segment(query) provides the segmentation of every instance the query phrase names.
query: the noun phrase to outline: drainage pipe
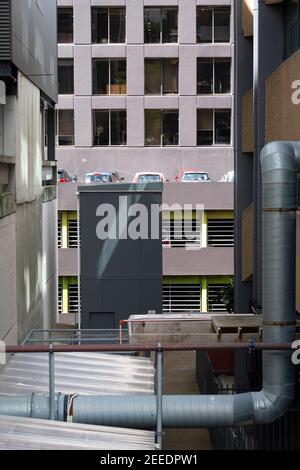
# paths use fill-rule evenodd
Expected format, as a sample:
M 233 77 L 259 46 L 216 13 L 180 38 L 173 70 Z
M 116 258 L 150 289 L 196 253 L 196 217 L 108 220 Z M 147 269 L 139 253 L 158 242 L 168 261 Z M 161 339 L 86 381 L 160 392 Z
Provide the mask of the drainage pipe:
M 263 206 L 263 302 L 264 343 L 290 344 L 295 340 L 296 326 L 295 303 L 295 266 L 297 187 L 297 173 L 300 169 L 300 143 L 290 142 L 275 142 L 267 145 L 261 153 Z M 289 350 L 264 350 L 263 357 L 263 391 L 229 396 L 166 396 L 162 397 L 162 425 L 166 428 L 219 427 L 255 423 L 271 423 L 286 413 L 294 398 L 295 380 L 295 371 Z M 154 429 L 157 421 L 157 398 L 153 396 L 70 396 L 57 395 L 55 401 L 57 419 L 83 423 L 136 428 Z M 49 398 L 32 394 L 32 397 L 1 397 L 0 402 L 0 414 L 8 414 L 48 419 L 49 414 Z

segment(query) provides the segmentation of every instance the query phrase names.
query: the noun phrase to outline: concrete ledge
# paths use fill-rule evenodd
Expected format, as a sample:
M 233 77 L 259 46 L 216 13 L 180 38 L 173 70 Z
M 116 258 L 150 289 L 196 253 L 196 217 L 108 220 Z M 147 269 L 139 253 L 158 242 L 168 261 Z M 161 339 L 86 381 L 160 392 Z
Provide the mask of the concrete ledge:
M 0 218 L 2 218 L 11 214 L 15 212 L 16 203 L 15 200 L 15 193 L 1 193 L 0 196 Z

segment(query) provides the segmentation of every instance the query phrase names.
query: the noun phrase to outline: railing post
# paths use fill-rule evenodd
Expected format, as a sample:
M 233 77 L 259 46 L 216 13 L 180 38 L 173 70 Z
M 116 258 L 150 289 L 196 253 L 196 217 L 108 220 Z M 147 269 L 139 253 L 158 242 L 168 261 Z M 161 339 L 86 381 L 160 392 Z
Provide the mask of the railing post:
M 49 346 L 49 420 L 55 421 L 55 374 L 54 355 L 53 346 L 51 343 Z
M 162 398 L 163 366 L 163 352 L 161 348 L 161 344 L 159 342 L 156 355 L 157 379 L 157 417 L 156 436 L 156 440 L 158 449 L 162 449 L 163 436 L 162 415 Z

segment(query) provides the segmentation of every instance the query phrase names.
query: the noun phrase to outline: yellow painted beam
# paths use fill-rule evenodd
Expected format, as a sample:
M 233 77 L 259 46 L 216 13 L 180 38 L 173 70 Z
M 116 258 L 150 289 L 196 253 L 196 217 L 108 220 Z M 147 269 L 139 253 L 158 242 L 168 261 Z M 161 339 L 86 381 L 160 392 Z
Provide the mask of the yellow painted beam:
M 68 297 L 69 285 L 68 278 L 64 277 L 62 279 L 62 314 L 68 314 L 69 312 L 69 295 Z
M 207 220 L 207 212 L 205 211 L 203 211 L 202 222 L 202 248 L 207 248 L 208 234 L 208 230 L 207 225 L 208 227 Z
M 202 296 L 201 294 L 202 302 L 201 311 L 205 313 L 209 312 L 208 311 L 208 301 L 207 284 L 207 278 L 202 278 L 202 285 L 201 283 L 202 289 Z
M 67 212 L 62 212 L 61 215 L 61 247 L 64 249 L 68 248 L 68 216 Z

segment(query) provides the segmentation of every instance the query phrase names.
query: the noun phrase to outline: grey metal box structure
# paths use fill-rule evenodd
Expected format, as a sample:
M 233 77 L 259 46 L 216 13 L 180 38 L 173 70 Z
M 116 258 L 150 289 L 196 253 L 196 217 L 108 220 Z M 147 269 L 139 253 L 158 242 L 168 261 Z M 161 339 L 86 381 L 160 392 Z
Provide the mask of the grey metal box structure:
M 80 251 L 81 317 L 81 327 L 85 329 L 113 329 L 118 327 L 120 320 L 126 319 L 132 314 L 143 314 L 153 310 L 162 312 L 162 259 L 161 214 L 158 219 L 159 227 L 157 238 L 151 238 L 151 228 L 155 222 L 151 216 L 151 209 L 154 205 L 161 206 L 162 202 L 162 184 L 139 185 L 125 184 L 103 184 L 79 186 L 80 222 L 81 247 Z M 127 214 L 122 220 L 128 227 L 134 218 L 128 215 L 128 209 L 136 204 L 142 204 L 147 212 L 149 235 L 147 239 L 132 239 L 128 236 L 124 240 L 124 232 L 121 238 L 119 232 L 121 213 Z M 104 217 L 99 216 L 99 207 L 105 208 L 104 204 L 113 207 L 117 216 L 114 220 L 116 224 L 116 238 L 100 239 L 97 233 L 97 226 Z

